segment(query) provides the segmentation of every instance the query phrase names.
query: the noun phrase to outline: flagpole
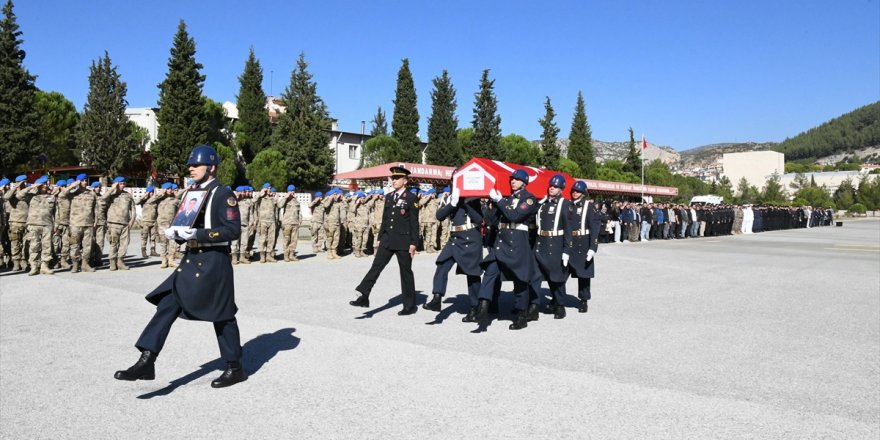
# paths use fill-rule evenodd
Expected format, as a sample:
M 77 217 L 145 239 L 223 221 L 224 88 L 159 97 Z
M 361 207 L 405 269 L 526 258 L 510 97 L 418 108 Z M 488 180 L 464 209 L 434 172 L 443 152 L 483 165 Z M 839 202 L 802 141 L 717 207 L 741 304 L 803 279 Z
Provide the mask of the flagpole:
M 645 135 L 643 133 L 642 144 L 640 147 L 641 152 L 641 161 L 640 159 L 641 165 L 641 202 L 644 202 L 644 153 L 645 149 L 646 141 Z

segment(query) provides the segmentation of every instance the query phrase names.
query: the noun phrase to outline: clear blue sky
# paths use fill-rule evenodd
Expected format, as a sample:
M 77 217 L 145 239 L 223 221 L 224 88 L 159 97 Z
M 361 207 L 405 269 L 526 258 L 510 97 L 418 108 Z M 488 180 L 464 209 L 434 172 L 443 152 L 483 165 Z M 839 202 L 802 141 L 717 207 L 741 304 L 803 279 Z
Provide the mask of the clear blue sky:
M 264 88 L 277 94 L 287 85 L 298 54 L 304 51 L 320 93 L 343 130 L 359 132 L 362 119 L 369 125 L 378 105 L 392 114 L 396 76 L 402 58 L 409 58 L 417 91 L 423 141 L 430 112 L 431 80 L 447 68 L 457 90 L 459 126 L 469 126 L 481 70 L 489 68 L 494 79 L 504 134 L 517 133 L 537 140 L 545 95 L 552 99 L 562 136 L 568 135 L 577 92 L 583 91 L 595 140 L 626 140 L 628 126 L 653 143 L 684 149 L 722 141 L 779 141 L 880 98 L 880 0 L 577 1 L 228 1 L 16 0 L 15 10 L 23 35 L 27 69 L 36 75 L 39 88 L 61 92 L 81 110 L 87 94 L 89 64 L 107 50 L 127 83 L 130 107 L 155 106 L 178 20 L 184 19 L 197 46 L 197 60 L 204 65 L 205 95 L 217 101 L 235 100 L 248 47 L 253 46 L 265 72 Z

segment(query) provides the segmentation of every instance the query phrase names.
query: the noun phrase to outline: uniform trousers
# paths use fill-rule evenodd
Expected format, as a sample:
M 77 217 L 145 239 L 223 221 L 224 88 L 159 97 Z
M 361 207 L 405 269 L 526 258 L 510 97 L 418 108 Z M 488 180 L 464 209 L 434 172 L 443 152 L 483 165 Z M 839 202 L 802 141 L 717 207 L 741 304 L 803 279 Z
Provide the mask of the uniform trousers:
M 262 258 L 263 255 L 274 258 L 276 230 L 275 232 L 275 223 L 259 223 L 259 230 L 260 239 L 259 244 L 259 250 Z
M 66 261 L 68 260 L 70 249 L 70 227 L 66 224 L 60 224 L 55 226 L 53 233 L 53 251 L 55 255 L 59 256 L 61 260 Z
M 148 350 L 154 353 L 159 353 L 162 349 L 172 325 L 179 316 L 182 310 L 172 294 L 167 294 L 157 305 L 156 312 L 142 332 L 135 345 L 139 350 Z M 213 323 L 221 357 L 226 362 L 240 361 L 241 355 L 240 335 L 236 319 L 218 321 Z
M 154 222 L 143 222 L 141 225 L 141 249 L 146 251 L 149 247 L 149 243 L 152 241 L 153 251 L 157 251 L 157 241 L 159 238 L 158 225 Z
M 341 227 L 337 224 L 327 224 L 325 227 L 326 244 L 328 251 L 337 252 L 339 251 L 340 239 Z
M 433 288 L 432 293 L 444 296 L 447 289 L 449 273 L 456 262 L 453 258 L 449 258 L 436 266 L 433 282 Z M 468 295 L 470 300 L 471 306 L 477 306 L 479 299 L 480 277 L 473 275 L 466 275 L 467 279 Z
M 500 290 L 501 274 L 497 261 L 492 261 L 487 266 L 484 272 L 480 286 L 479 295 L 479 299 L 483 299 L 491 301 L 496 297 L 495 292 Z M 515 308 L 519 310 L 526 310 L 529 303 L 529 297 L 530 283 L 514 279 L 513 282 L 514 286 Z
M 35 225 L 28 225 L 29 247 L 29 255 L 32 268 L 41 262 L 48 263 L 52 260 L 52 233 L 51 226 Z
M 294 256 L 295 255 L 298 239 L 300 224 L 286 224 L 282 226 L 282 252 L 286 255 Z
M 578 298 L 582 300 L 591 300 L 591 278 L 578 278 Z
M 93 241 L 94 227 L 90 226 L 71 226 L 70 233 L 70 254 L 73 261 L 76 262 L 83 260 L 88 261 L 87 251 L 83 250 L 89 250 Z
M 414 276 L 412 270 L 412 258 L 408 250 L 391 250 L 380 244 L 375 255 L 370 269 L 361 282 L 355 289 L 366 297 L 368 297 L 379 276 L 392 257 L 396 256 L 398 261 L 401 287 L 404 308 L 410 308 L 415 307 L 416 296 L 414 284 Z
M 126 254 L 130 238 L 130 229 L 128 224 L 108 223 L 109 235 L 110 235 L 109 240 L 110 247 L 108 251 L 108 258 L 111 262 L 115 259 L 122 260 Z
M 313 251 L 318 252 L 325 250 L 326 246 L 325 239 L 323 224 L 312 222 L 310 228 L 310 234 L 311 232 Z
M 13 261 L 20 261 L 24 262 L 25 258 L 23 253 L 24 247 L 24 242 L 26 241 L 27 227 L 26 223 L 10 222 L 8 229 L 8 234 L 10 241 L 10 256 Z
M 367 245 L 370 230 L 365 226 L 361 226 L 355 225 L 352 230 L 352 249 L 355 251 L 359 251 L 363 252 Z

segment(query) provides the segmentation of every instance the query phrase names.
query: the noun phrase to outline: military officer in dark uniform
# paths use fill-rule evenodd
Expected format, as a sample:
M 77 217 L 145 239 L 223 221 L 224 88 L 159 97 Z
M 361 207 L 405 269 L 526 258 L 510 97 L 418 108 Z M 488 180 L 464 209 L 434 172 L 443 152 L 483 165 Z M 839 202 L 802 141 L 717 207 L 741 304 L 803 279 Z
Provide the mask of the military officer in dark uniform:
M 480 288 L 478 308 L 474 318 L 478 322 L 483 320 L 488 316 L 490 304 L 502 273 L 508 279 L 513 281 L 516 300 L 515 309 L 519 311 L 510 327 L 513 331 L 527 327 L 527 318 L 529 314 L 537 314 L 537 297 L 529 306 L 529 284 L 537 270 L 529 239 L 529 227 L 533 222 L 539 206 L 535 197 L 524 188 L 529 179 L 524 169 L 517 169 L 510 175 L 511 196 L 504 197 L 494 188 L 490 190 L 489 197 L 494 207 L 488 211 L 489 217 L 486 223 L 497 224 L 498 233 L 488 248 L 488 254 L 481 263 L 485 270 Z
M 482 237 L 479 228 L 483 220 L 479 198 L 471 198 L 461 199 L 458 188 L 453 188 L 450 198 L 441 201 L 441 205 L 436 214 L 436 219 L 439 223 L 451 218 L 450 227 L 450 238 L 444 246 L 436 261 L 436 268 L 433 281 L 433 299 L 422 307 L 428 310 L 439 311 L 447 286 L 449 272 L 454 264 L 457 264 L 457 273 L 466 275 L 471 309 L 463 321 L 472 323 L 478 300 L 481 271 L 480 263 L 482 258 Z
M 590 280 L 595 276 L 594 257 L 598 249 L 598 238 L 601 222 L 601 213 L 595 203 L 587 198 L 587 184 L 582 181 L 576 181 L 571 190 L 572 202 L 570 206 L 569 219 L 571 243 L 568 247 L 569 256 L 568 265 L 571 276 L 578 279 L 578 297 L 580 301 L 578 312 L 583 313 L 588 312 L 588 302 L 591 298 Z
M 571 230 L 569 223 L 570 202 L 561 196 L 566 184 L 563 175 L 557 174 L 551 178 L 546 199 L 539 209 L 537 216 L 538 231 L 535 252 L 536 261 L 541 274 L 550 287 L 551 297 L 550 305 L 556 319 L 561 319 L 565 317 L 564 299 L 565 295 L 565 284 L 569 275 L 566 269 L 570 257 L 569 240 Z
M 418 218 L 419 206 L 417 196 L 406 189 L 410 172 L 401 166 L 390 167 L 393 191 L 386 195 L 382 219 L 378 237 L 378 247 L 371 267 L 356 289 L 362 295 L 348 304 L 358 307 L 369 307 L 369 296 L 378 277 L 393 256 L 397 257 L 399 267 L 403 302 L 403 308 L 397 315 L 411 315 L 417 311 L 413 272 L 411 267 L 419 237 L 419 227 Z
M 210 384 L 215 388 L 226 387 L 246 380 L 247 376 L 241 364 L 242 351 L 236 317 L 237 307 L 235 303 L 233 272 L 230 255 L 230 242 L 240 237 L 240 214 L 234 192 L 219 184 L 215 176 L 220 163 L 219 155 L 211 146 L 199 145 L 192 150 L 187 163 L 195 188 L 208 191 L 208 196 L 192 228 L 180 230 L 167 229 L 164 235 L 180 244 L 186 242 L 187 249 L 179 267 L 158 287 L 147 295 L 146 299 L 158 307 L 135 345 L 141 352 L 141 357 L 131 368 L 115 372 L 115 378 L 121 380 L 152 380 L 155 376 L 154 362 L 163 345 L 173 322 L 178 318 L 213 322 L 222 359 L 228 363 L 225 371 Z

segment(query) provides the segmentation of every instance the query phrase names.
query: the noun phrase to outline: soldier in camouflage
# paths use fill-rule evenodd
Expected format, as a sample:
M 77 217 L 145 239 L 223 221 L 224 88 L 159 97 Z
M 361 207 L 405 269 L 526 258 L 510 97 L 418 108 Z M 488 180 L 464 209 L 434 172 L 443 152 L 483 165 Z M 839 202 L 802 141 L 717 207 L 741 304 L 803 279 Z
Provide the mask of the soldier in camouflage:
M 255 227 L 254 216 L 254 204 L 249 192 L 247 186 L 240 186 L 235 189 L 234 193 L 238 201 L 238 206 L 240 213 L 240 226 L 241 230 L 239 239 L 235 240 L 231 243 L 232 251 L 232 264 L 237 264 L 240 262 L 243 264 L 250 264 L 248 251 L 249 243 L 249 238 L 253 235 L 253 231 Z
M 177 210 L 179 201 L 176 190 L 173 189 L 173 183 L 167 182 L 160 186 L 160 189 L 156 195 L 158 201 L 156 222 L 158 229 L 163 231 L 169 229 Z M 161 263 L 160 268 L 167 268 L 173 265 L 175 249 L 179 246 L 175 241 L 167 239 L 164 235 L 160 234 L 157 238 L 159 243 L 159 254 L 161 258 Z
M 42 176 L 36 180 L 34 185 L 27 189 L 19 189 L 20 197 L 28 202 L 27 230 L 30 243 L 29 252 L 31 270 L 28 275 L 46 274 L 51 276 L 54 272 L 50 267 L 52 256 L 52 233 L 55 214 L 56 197 L 48 187 L 48 176 Z
M 320 191 L 313 194 L 313 200 L 309 203 L 309 208 L 311 212 L 310 229 L 312 244 L 313 253 L 323 252 L 326 247 L 324 232 L 324 226 L 323 228 L 325 210 L 322 205 L 323 201 L 323 195 Z
M 339 259 L 338 252 L 340 244 L 340 236 L 342 209 L 344 203 L 343 196 L 340 190 L 336 189 L 331 189 L 322 204 L 325 210 L 324 223 L 327 245 L 327 259 Z
M 69 224 L 70 212 L 70 203 L 69 188 L 74 179 L 68 181 L 63 179 L 56 182 L 56 186 L 54 191 L 56 195 L 56 207 L 53 234 L 53 254 L 58 257 L 58 264 L 61 268 L 70 269 L 69 259 L 70 245 L 70 228 Z
M 161 199 L 156 193 L 154 186 L 148 186 L 144 194 L 137 203 L 140 207 L 142 205 L 140 226 L 141 234 L 141 252 L 143 257 L 154 256 L 160 256 L 156 251 L 158 241 L 160 236 L 157 224 L 158 209 L 158 205 Z M 151 242 L 152 244 L 152 250 L 148 253 L 147 251 Z
M 72 273 L 77 273 L 81 270 L 87 272 L 95 272 L 89 263 L 89 258 L 88 254 L 92 246 L 95 220 L 95 210 L 98 198 L 87 186 L 87 175 L 81 173 L 66 189 L 67 195 L 70 199 L 70 252 L 72 259 Z
M 275 263 L 275 247 L 276 227 L 277 217 L 275 201 L 275 191 L 267 181 L 263 186 L 261 191 L 255 197 L 256 210 L 259 240 L 260 263 Z
M 24 198 L 24 190 L 27 183 L 25 174 L 15 177 L 15 182 L 3 196 L 8 215 L 8 234 L 10 242 L 10 256 L 13 266 L 13 271 L 22 271 L 26 270 L 27 262 L 24 255 L 24 246 L 27 234 L 28 202 Z
M 295 185 L 290 184 L 287 188 L 287 194 L 283 197 L 278 199 L 277 204 L 279 210 L 284 210 L 281 217 L 282 237 L 282 251 L 284 255 L 284 261 L 288 262 L 293 261 L 298 261 L 296 254 L 296 250 L 301 222 L 300 204 L 296 196 Z
M 354 255 L 359 258 L 367 256 L 364 252 L 368 237 L 369 231 L 368 225 L 369 221 L 369 214 L 372 204 L 372 199 L 368 200 L 364 192 L 357 192 L 355 199 L 355 204 L 353 205 L 352 228 L 352 247 Z
M 91 249 L 91 254 L 92 266 L 96 268 L 101 266 L 107 226 L 106 214 L 107 212 L 107 205 L 106 201 L 102 196 L 102 191 L 101 182 L 96 181 L 91 184 L 90 188 L 97 197 L 97 201 L 95 207 L 95 223 L 94 240 Z
M 384 191 L 378 189 L 374 191 L 372 208 L 370 214 L 370 223 L 372 242 L 370 246 L 373 250 L 374 254 L 378 244 L 379 234 L 384 210 L 385 200 Z
M 133 225 L 136 215 L 134 200 L 130 193 L 125 190 L 125 177 L 119 176 L 114 179 L 110 190 L 103 197 L 107 205 L 107 220 L 110 248 L 108 254 L 110 271 L 130 269 L 123 262 L 130 239 L 130 230 Z

